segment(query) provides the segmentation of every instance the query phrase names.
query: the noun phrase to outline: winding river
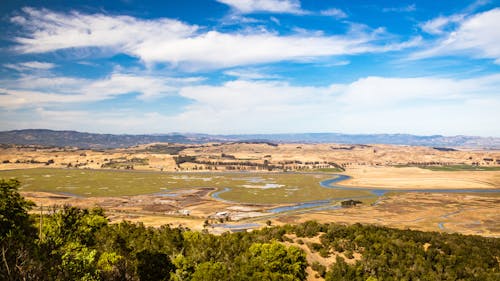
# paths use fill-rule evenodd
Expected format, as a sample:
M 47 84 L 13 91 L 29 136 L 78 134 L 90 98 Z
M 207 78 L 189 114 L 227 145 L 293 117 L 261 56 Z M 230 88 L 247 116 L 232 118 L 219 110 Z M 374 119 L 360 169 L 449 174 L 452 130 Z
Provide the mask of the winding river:
M 267 210 L 267 212 L 274 213 L 280 213 L 297 210 L 304 209 L 320 210 L 323 209 L 337 209 L 341 207 L 337 206 L 330 206 L 334 201 L 354 199 L 363 199 L 382 196 L 389 192 L 416 192 L 439 193 L 496 193 L 500 192 L 500 189 L 465 189 L 461 188 L 455 189 L 384 189 L 360 187 L 351 187 L 339 185 L 337 184 L 343 181 L 348 180 L 352 177 L 340 174 L 335 174 L 336 177 L 319 182 L 320 186 L 326 188 L 342 190 L 368 191 L 372 193 L 372 196 L 363 196 L 344 198 L 337 198 L 326 200 L 321 200 L 299 203 L 289 206 L 279 207 Z M 220 198 L 220 194 L 231 191 L 231 188 L 223 188 L 225 189 L 212 193 L 211 197 L 215 199 L 226 202 L 237 203 Z

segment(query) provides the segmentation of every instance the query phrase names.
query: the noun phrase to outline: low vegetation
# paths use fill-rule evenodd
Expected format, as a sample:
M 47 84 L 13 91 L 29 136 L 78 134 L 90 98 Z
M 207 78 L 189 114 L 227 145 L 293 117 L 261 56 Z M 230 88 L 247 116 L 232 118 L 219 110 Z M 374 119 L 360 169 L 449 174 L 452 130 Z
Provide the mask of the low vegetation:
M 446 166 L 419 166 L 420 168 L 427 169 L 434 171 L 500 171 L 500 166 L 487 166 L 467 165 L 448 165 Z
M 455 165 L 446 165 L 439 163 L 431 163 L 427 164 L 417 164 L 399 165 L 395 165 L 395 167 L 401 167 L 399 168 L 410 167 L 415 167 L 423 169 L 425 169 L 433 171 L 500 171 L 500 166 L 489 166 L 469 165 L 465 164 Z
M 133 170 L 135 166 L 148 165 L 149 161 L 145 158 L 140 158 L 134 157 L 130 159 L 122 158 L 124 159 L 113 160 L 108 161 L 110 162 L 106 162 L 101 165 L 101 168 L 122 169 Z
M 180 189 L 191 189 L 195 187 L 214 187 L 219 189 L 230 188 L 228 192 L 221 193 L 219 198 L 236 202 L 269 204 L 278 203 L 291 203 L 360 196 L 370 196 L 369 191 L 343 190 L 328 189 L 320 186 L 318 182 L 332 177 L 332 175 L 312 174 L 277 173 L 167 173 L 136 171 L 101 170 L 79 169 L 42 169 L 29 169 L 0 171 L 0 177 L 7 178 L 18 178 L 24 183 L 20 186 L 22 191 L 38 191 L 68 193 L 84 197 L 117 196 L 150 194 Z
M 18 190 L 20 183 L 16 180 L 0 180 L 0 245 L 1 251 L 0 280 L 234 280 L 306 280 L 306 266 L 311 266 L 318 274 L 328 280 L 500 280 L 500 239 L 466 235 L 391 229 L 384 227 L 356 224 L 348 226 L 336 224 L 322 224 L 312 221 L 292 226 L 268 227 L 254 232 L 227 233 L 217 236 L 203 232 L 193 232 L 186 228 L 180 228 L 167 225 L 157 228 L 126 222 L 110 224 L 101 209 L 79 209 L 67 206 L 42 217 L 28 214 L 33 204 L 20 196 Z M 308 245 L 324 257 L 335 257 L 333 262 L 326 265 L 315 263 L 308 265 L 305 252 L 299 248 L 299 240 L 319 236 L 319 243 Z M 297 238 L 297 244 L 291 239 L 291 235 Z

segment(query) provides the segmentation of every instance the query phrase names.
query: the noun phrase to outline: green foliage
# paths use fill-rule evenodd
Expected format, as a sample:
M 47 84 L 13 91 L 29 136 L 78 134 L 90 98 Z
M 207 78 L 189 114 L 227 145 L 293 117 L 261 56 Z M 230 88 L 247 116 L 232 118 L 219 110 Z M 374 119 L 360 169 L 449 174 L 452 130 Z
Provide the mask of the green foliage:
M 174 270 L 174 266 L 171 262 L 167 254 L 149 251 L 150 250 L 144 250 L 136 254 L 137 262 L 137 273 L 141 281 L 155 281 L 166 280 L 170 277 L 170 272 Z
M 51 247 L 59 247 L 69 242 L 77 242 L 86 245 L 92 245 L 95 243 L 94 238 L 97 231 L 107 225 L 108 221 L 105 217 L 102 209 L 98 208 L 90 209 L 81 209 L 64 205 L 63 210 L 57 211 L 46 219 L 43 228 L 44 243 L 48 244 Z
M 311 268 L 319 274 L 319 276 L 320 276 L 324 278 L 327 270 L 326 266 L 323 265 L 316 261 L 312 263 Z
M 96 261 L 97 250 L 89 248 L 76 242 L 69 242 L 60 248 L 61 256 L 61 264 L 58 268 L 59 278 L 62 280 L 83 280 L 81 281 L 99 280 L 97 266 L 97 259 Z
M 18 189 L 20 185 L 19 181 L 14 179 L 6 180 L 1 179 L 0 182 L 0 240 L 2 241 L 8 237 L 12 237 L 20 235 L 30 235 L 33 230 L 31 220 L 27 212 L 34 206 L 33 202 L 25 200 L 18 192 Z
M 124 270 L 126 265 L 124 257 L 114 252 L 103 252 L 100 256 L 97 265 L 98 270 L 100 274 L 102 280 L 124 280 L 125 278 Z
M 337 255 L 335 263 L 332 266 L 330 271 L 326 274 L 325 279 L 327 281 L 342 281 L 357 280 L 355 279 L 356 275 L 356 272 L 350 267 L 349 266 L 342 257 L 338 256 Z
M 303 251 L 298 248 L 293 246 L 287 247 L 280 243 L 274 241 L 270 243 L 255 243 L 250 247 L 247 267 L 245 272 L 250 280 L 284 280 L 297 281 L 306 279 L 306 274 L 305 269 L 307 266 L 306 257 Z
M 54 210 L 52 214 L 44 218 L 44 222 L 42 228 L 42 236 L 39 242 L 40 252 L 40 257 L 43 261 L 45 265 L 43 269 L 44 273 L 54 280 L 100 280 L 100 273 L 98 269 L 99 253 L 95 248 L 96 240 L 96 235 L 99 230 L 107 226 L 107 222 L 102 209 L 80 209 L 68 206 L 64 206 L 61 210 Z
M 12 179 L 10 180 L 0 180 L 0 280 L 18 280 L 31 278 L 32 274 L 36 274 L 37 265 L 33 258 L 36 235 L 36 230 L 33 226 L 33 221 L 27 212 L 35 205 L 31 201 L 27 201 L 17 192 L 20 185 L 19 181 Z
M 230 277 L 228 268 L 224 263 L 220 262 L 204 262 L 197 266 L 195 271 L 192 276 L 191 281 L 212 281 L 229 280 Z
M 297 225 L 293 228 L 293 232 L 299 237 L 312 237 L 316 236 L 319 232 L 323 232 L 325 226 L 315 221 L 307 221 L 303 223 L 298 225 Z
M 487 166 L 469 165 L 465 164 L 457 165 L 440 165 L 434 164 L 436 165 L 398 165 L 394 167 L 417 167 L 423 169 L 425 169 L 435 171 L 451 171 L 449 172 L 458 171 L 499 171 L 500 167 L 498 166 Z
M 195 264 L 193 261 L 181 254 L 179 254 L 173 259 L 173 263 L 176 268 L 176 270 L 175 271 L 171 273 L 171 280 L 174 281 L 190 280 L 192 275 L 195 270 Z
M 321 236 L 321 241 L 325 246 L 334 248 L 341 247 L 345 250 L 345 255 L 351 257 L 352 252 L 359 252 L 363 258 L 352 264 L 348 264 L 339 256 L 326 275 L 326 280 L 366 280 L 371 277 L 380 280 L 498 280 L 500 276 L 500 267 L 497 259 L 500 255 L 500 239 L 454 234 L 445 234 L 404 230 L 399 230 L 382 227 L 359 225 L 345 226 L 330 224 L 326 227 L 326 233 Z

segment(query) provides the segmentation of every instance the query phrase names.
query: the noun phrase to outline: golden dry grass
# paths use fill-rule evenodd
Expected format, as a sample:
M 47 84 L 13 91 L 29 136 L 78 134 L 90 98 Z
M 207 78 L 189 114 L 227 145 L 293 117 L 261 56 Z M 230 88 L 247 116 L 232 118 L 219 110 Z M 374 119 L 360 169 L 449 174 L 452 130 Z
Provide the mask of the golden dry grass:
M 357 166 L 349 169 L 345 172 L 353 178 L 342 183 L 342 185 L 356 187 L 371 187 L 395 189 L 462 189 L 472 188 L 476 189 L 487 188 L 500 188 L 500 171 L 455 171 L 451 172 L 435 171 L 413 167 L 396 168 L 394 167 L 361 167 Z

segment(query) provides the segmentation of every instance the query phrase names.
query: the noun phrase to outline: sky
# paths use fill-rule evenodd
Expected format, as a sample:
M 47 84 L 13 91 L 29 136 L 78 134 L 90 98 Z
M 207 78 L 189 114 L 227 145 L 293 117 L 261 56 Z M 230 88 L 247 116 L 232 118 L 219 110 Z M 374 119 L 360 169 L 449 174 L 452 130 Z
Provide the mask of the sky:
M 39 128 L 103 133 L 140 134 L 179 132 L 184 133 L 233 134 L 334 132 L 355 134 L 390 133 L 405 133 L 421 135 L 470 135 L 500 137 L 500 0 L 380 1 L 247 0 L 119 1 L 23 1 L 3 0 L 0 6 L 0 130 Z

